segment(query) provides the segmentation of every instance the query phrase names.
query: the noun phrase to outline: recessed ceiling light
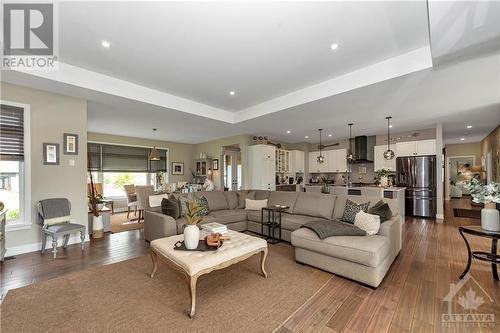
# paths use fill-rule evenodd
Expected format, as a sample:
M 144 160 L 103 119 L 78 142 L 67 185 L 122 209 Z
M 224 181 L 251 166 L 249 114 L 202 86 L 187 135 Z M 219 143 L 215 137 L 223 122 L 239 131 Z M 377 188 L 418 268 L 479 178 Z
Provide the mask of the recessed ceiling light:
M 287 130 L 286 133 L 289 134 L 292 132 L 289 130 Z
M 472 125 L 467 125 L 466 127 L 467 129 L 471 129 L 472 127 Z
M 392 128 L 393 126 L 394 125 L 389 125 L 389 128 Z
M 328 134 L 328 137 L 332 137 L 332 134 Z
M 461 141 L 464 141 L 466 139 L 464 138 L 460 138 Z
M 102 41 L 101 42 L 102 47 L 109 48 L 111 45 L 109 41 L 104 40 Z
M 236 95 L 235 94 L 235 91 L 231 91 L 228 93 L 232 96 Z
M 308 139 L 310 137 L 306 135 L 305 138 L 306 139 Z
M 331 50 L 335 50 L 338 49 L 338 44 L 335 43 L 330 46 Z

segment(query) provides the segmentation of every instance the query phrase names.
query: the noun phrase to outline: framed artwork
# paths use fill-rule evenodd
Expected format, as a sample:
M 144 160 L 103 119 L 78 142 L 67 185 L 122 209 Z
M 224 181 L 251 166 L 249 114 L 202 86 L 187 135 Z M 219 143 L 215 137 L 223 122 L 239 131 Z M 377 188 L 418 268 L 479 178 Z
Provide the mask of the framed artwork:
M 213 159 L 212 162 L 212 170 L 219 170 L 219 160 L 217 159 Z
M 182 162 L 172 162 L 172 175 L 184 175 L 184 163 Z
M 64 148 L 63 153 L 66 155 L 78 155 L 78 136 L 79 135 L 75 134 L 64 133 L 63 136 L 64 140 Z
M 55 143 L 43 143 L 43 164 L 46 165 L 59 165 L 59 144 Z

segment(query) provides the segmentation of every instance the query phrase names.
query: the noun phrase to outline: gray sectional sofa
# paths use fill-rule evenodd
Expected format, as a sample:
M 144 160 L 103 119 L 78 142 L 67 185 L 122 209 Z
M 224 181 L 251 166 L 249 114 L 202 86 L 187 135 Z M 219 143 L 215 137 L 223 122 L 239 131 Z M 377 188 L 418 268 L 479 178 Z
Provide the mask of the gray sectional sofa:
M 255 192 L 255 199 L 268 199 L 268 205 L 280 204 L 291 207 L 282 214 L 282 239 L 291 243 L 294 249 L 296 261 L 349 278 L 374 287 L 379 285 L 401 248 L 402 232 L 402 222 L 398 212 L 398 206 L 396 201 L 391 199 L 384 199 L 390 206 L 393 216 L 390 220 L 383 222 L 377 235 L 369 236 L 342 236 L 330 237 L 322 240 L 310 229 L 300 227 L 305 223 L 311 221 L 337 219 L 342 217 L 347 199 L 360 203 L 369 201 L 371 206 L 379 201 L 381 197 L 351 196 L 340 196 L 329 194 L 298 192 L 287 192 L 256 190 L 244 190 L 231 192 L 198 192 L 189 194 L 190 198 L 205 196 L 208 202 L 210 211 L 209 215 L 204 217 L 204 223 L 215 222 L 225 224 L 231 229 L 237 231 L 248 231 L 260 233 L 261 229 L 261 211 L 244 210 L 244 196 L 249 192 Z M 176 220 L 156 210 L 145 210 L 144 221 L 144 234 L 147 241 L 182 233 L 184 222 L 183 218 Z

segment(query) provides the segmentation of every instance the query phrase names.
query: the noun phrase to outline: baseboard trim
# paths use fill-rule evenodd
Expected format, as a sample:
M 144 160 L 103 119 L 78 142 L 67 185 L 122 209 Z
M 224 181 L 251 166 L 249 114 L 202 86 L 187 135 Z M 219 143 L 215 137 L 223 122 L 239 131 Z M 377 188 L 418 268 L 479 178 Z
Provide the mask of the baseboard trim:
M 436 219 L 444 219 L 444 215 L 442 214 L 436 214 Z
M 5 256 L 13 256 L 33 252 L 39 252 L 41 249 L 41 240 L 40 242 L 11 247 L 6 248 L 6 252 Z M 76 235 L 71 235 L 69 240 L 68 245 L 81 243 L 80 236 L 75 234 Z M 51 239 L 47 239 L 46 250 L 51 251 L 52 247 Z M 85 242 L 91 241 L 89 235 L 85 235 Z M 58 241 L 58 247 L 62 245 L 62 236 Z

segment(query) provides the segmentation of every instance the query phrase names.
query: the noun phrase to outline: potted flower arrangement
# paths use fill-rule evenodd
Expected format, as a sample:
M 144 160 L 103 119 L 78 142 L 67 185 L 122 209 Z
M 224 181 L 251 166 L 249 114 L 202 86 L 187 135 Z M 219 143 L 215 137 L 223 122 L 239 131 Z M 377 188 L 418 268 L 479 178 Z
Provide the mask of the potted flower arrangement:
M 383 187 L 387 187 L 388 185 L 388 177 L 391 173 L 391 171 L 386 169 L 382 169 L 377 171 L 377 176 L 378 176 L 380 181 L 380 185 Z
M 469 191 L 475 203 L 483 203 L 484 207 L 481 211 L 481 227 L 486 230 L 493 231 L 500 231 L 500 225 L 499 212 L 496 208 L 496 203 L 500 203 L 500 183 L 492 182 L 488 184 L 483 184 L 477 179 L 473 179 L 465 185 Z
M 196 202 L 188 201 L 190 202 L 186 202 L 187 211 L 185 216 L 186 220 L 186 224 L 184 230 L 184 242 L 186 249 L 196 249 L 198 246 L 200 235 L 200 230 L 197 225 L 202 222 L 203 219 L 200 213 L 202 209 Z

